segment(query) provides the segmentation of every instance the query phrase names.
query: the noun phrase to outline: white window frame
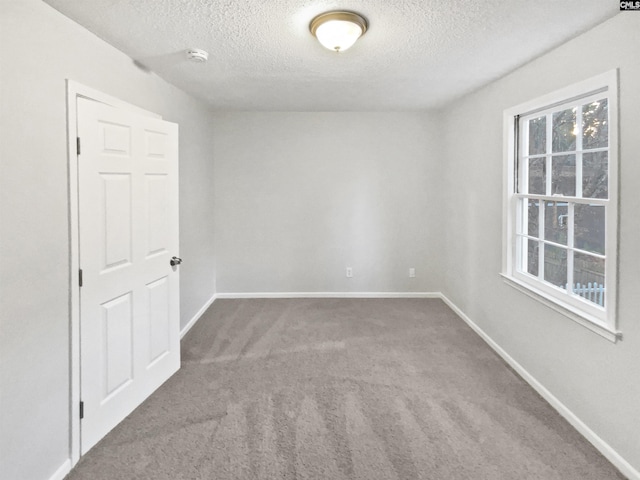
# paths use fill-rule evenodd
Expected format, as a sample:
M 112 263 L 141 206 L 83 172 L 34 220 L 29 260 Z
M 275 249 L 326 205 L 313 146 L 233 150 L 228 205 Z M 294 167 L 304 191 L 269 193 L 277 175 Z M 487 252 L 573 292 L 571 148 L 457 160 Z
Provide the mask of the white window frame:
M 510 108 L 504 111 L 504 146 L 503 249 L 502 276 L 508 284 L 598 334 L 614 342 L 622 337 L 617 328 L 617 285 L 619 210 L 618 174 L 619 152 L 618 105 L 619 101 L 618 84 L 618 73 L 616 69 Z M 518 204 L 523 195 L 516 193 L 518 151 L 517 126 L 519 118 L 533 114 L 540 115 L 561 109 L 561 105 L 573 101 L 587 102 L 595 95 L 602 97 L 603 93 L 608 97 L 609 121 L 609 174 L 608 199 L 589 199 L 589 203 L 606 205 L 605 248 L 605 307 L 593 304 L 539 279 L 518 270 L 519 254 L 517 244 L 518 220 Z M 540 200 L 562 201 L 563 197 L 549 197 L 540 194 Z

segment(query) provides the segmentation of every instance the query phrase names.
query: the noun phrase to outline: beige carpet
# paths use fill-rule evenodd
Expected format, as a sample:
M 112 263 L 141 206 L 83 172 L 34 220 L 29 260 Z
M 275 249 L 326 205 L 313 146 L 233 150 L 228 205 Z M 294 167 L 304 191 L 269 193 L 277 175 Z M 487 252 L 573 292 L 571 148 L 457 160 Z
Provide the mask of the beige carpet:
M 488 479 L 597 480 L 624 478 L 517 375 L 439 299 L 281 299 L 275 300 L 217 300 L 183 340 L 182 369 L 82 459 L 68 478 L 72 480 L 154 479 L 336 479 L 394 479 L 471 480 Z

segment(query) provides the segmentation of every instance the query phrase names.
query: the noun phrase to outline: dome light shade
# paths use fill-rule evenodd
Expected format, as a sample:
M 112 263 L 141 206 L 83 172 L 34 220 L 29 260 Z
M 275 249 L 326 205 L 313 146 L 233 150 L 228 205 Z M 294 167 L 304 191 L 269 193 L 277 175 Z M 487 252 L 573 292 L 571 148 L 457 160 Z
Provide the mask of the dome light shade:
M 309 27 L 311 32 L 323 46 L 330 50 L 341 52 L 346 50 L 352 46 L 357 40 L 361 36 L 366 32 L 368 25 L 365 18 L 352 12 L 336 11 L 322 14 L 314 18 L 311 22 Z

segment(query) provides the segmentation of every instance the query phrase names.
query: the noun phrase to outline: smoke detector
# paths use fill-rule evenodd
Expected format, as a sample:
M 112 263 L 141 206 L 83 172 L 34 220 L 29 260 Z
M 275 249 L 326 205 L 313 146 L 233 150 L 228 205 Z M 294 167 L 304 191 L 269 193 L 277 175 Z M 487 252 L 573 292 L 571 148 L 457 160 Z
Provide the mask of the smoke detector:
M 204 50 L 192 48 L 192 49 L 187 50 L 186 54 L 188 59 L 196 63 L 205 63 L 208 59 L 208 52 L 204 51 Z

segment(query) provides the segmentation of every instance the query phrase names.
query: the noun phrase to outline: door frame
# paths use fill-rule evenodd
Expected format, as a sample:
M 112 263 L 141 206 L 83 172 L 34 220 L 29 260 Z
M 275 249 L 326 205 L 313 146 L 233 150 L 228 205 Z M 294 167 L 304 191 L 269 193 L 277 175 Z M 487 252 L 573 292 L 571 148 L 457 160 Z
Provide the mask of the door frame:
M 69 262 L 69 309 L 70 313 L 69 336 L 69 416 L 70 420 L 69 455 L 72 468 L 78 462 L 81 456 L 81 429 L 79 412 L 81 387 L 80 380 L 80 321 L 79 250 L 79 200 L 77 134 L 78 119 L 77 114 L 77 98 L 85 98 L 111 106 L 118 109 L 134 112 L 144 116 L 161 119 L 161 116 L 133 105 L 67 78 L 66 83 L 68 172 Z

